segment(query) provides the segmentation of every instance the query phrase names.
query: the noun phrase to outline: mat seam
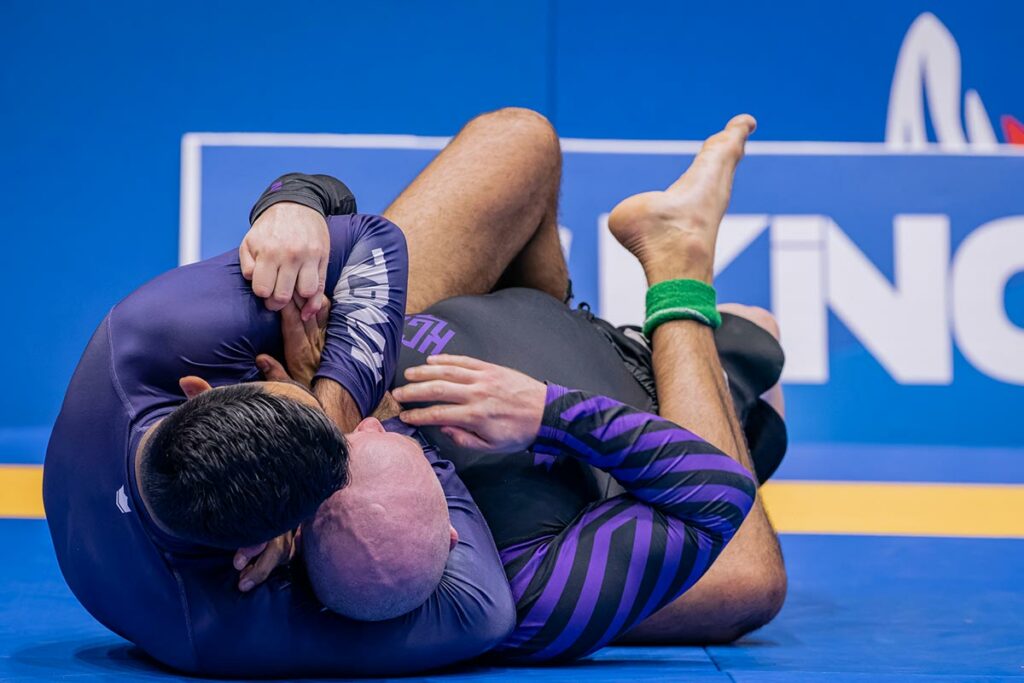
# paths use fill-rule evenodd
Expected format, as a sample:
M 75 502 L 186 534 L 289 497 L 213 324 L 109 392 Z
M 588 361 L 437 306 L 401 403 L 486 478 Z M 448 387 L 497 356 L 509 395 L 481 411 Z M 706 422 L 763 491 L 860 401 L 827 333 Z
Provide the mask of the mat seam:
M 709 650 L 705 645 L 701 647 L 707 657 L 715 667 L 716 671 L 723 673 L 725 673 L 731 683 L 737 683 L 735 679 L 729 671 L 722 669 L 717 661 Z

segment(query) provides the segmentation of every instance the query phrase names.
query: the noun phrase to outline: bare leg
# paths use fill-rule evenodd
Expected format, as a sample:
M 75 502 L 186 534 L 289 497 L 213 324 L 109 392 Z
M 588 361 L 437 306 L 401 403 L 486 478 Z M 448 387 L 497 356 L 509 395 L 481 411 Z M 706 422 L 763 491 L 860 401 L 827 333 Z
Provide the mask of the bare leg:
M 726 129 L 708 140 L 688 171 L 666 191 L 637 195 L 620 203 L 610 215 L 609 226 L 616 238 L 640 259 L 650 284 L 681 277 L 711 282 L 713 257 L 718 227 L 729 201 L 733 174 L 754 123 L 750 116 L 734 118 Z M 706 575 L 686 594 L 636 627 L 624 638 L 628 642 L 726 642 L 768 622 L 780 609 L 786 590 L 785 571 L 777 539 L 759 500 L 738 532 Z M 697 432 L 754 471 L 721 369 L 711 329 L 693 321 L 674 321 L 657 327 L 653 340 L 653 363 L 662 415 Z
M 384 213 L 406 233 L 410 257 L 408 310 L 414 313 L 451 296 L 486 293 L 499 286 L 529 286 L 564 299 L 568 285 L 567 269 L 557 242 L 557 200 L 561 169 L 561 154 L 557 134 L 542 115 L 525 109 L 509 108 L 485 114 L 472 120 L 391 205 Z
M 410 254 L 409 312 L 419 311 L 440 300 L 456 295 L 484 293 L 501 286 L 529 286 L 562 298 L 567 290 L 567 271 L 557 237 L 557 197 L 561 160 L 557 139 L 549 124 L 539 114 L 521 109 L 505 109 L 475 118 L 385 212 L 406 233 Z M 727 641 L 771 618 L 785 593 L 785 575 L 775 537 L 759 505 L 707 576 L 684 596 L 637 627 L 626 637 L 637 642 L 692 642 Z M 690 386 L 685 395 L 697 405 L 716 395 Z M 733 453 L 741 452 L 749 463 L 738 426 L 731 434 Z M 676 419 L 700 432 L 696 420 Z M 662 388 L 659 375 L 659 394 L 670 396 L 675 390 Z M 763 523 L 752 530 L 751 520 L 759 514 Z M 661 354 L 656 354 L 655 365 L 665 365 Z M 636 245 L 642 254 L 647 243 Z M 718 443 L 707 429 L 705 436 Z M 713 221 L 716 230 L 721 213 Z

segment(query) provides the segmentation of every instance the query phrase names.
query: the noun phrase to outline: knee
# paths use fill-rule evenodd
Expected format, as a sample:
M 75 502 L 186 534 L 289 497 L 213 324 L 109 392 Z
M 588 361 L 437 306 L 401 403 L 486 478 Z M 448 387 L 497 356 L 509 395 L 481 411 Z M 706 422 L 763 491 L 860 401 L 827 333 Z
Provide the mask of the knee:
M 544 115 L 534 110 L 521 107 L 505 107 L 482 114 L 473 119 L 473 123 L 482 125 L 493 126 L 519 131 L 535 135 L 539 138 L 557 138 L 554 127 Z
M 760 307 L 730 303 L 719 306 L 720 312 L 727 312 L 750 321 L 769 332 L 776 340 L 780 339 L 780 330 L 778 322 L 775 316 L 768 310 Z
M 502 137 L 514 137 L 517 144 L 526 149 L 534 149 L 560 159 L 561 155 L 558 135 L 550 121 L 538 111 L 520 107 L 506 107 L 479 115 L 468 124 L 467 128 L 472 128 Z

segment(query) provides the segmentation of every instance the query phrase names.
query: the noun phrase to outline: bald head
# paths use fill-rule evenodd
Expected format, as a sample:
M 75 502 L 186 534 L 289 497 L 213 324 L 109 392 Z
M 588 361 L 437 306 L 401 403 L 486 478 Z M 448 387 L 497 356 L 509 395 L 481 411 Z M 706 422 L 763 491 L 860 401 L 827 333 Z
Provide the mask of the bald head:
M 365 420 L 348 438 L 350 453 L 350 484 L 327 499 L 303 530 L 303 550 L 311 583 L 320 601 L 332 611 L 358 620 L 377 621 L 402 615 L 422 604 L 439 584 L 453 540 L 445 495 L 431 466 L 414 440 L 384 431 L 376 420 Z

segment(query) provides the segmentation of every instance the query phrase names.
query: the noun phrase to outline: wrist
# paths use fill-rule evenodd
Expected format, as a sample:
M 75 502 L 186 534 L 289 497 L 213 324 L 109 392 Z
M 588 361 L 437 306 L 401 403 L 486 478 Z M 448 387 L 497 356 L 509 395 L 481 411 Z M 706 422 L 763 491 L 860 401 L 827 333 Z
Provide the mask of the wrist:
M 276 201 L 265 206 L 262 210 L 261 215 L 265 214 L 290 216 L 300 216 L 308 218 L 315 214 L 326 225 L 326 218 L 323 212 L 311 201 L 305 201 L 300 198 L 292 197 L 282 197 Z

